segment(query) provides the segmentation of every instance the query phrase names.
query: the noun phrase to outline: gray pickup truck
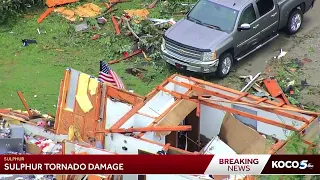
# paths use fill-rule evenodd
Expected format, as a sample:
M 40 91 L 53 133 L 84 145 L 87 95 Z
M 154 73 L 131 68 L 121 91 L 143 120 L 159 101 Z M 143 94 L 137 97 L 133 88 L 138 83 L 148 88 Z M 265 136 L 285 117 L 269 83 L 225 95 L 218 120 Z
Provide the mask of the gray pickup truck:
M 276 33 L 281 29 L 285 29 L 288 34 L 294 34 L 300 30 L 303 20 L 303 14 L 313 7 L 315 0 L 199 0 L 189 12 L 183 18 L 166 31 L 163 40 L 161 47 L 163 58 L 170 64 L 180 69 L 203 73 L 215 73 L 222 78 L 226 76 L 230 72 L 232 65 L 263 46 L 274 39 L 280 34 Z

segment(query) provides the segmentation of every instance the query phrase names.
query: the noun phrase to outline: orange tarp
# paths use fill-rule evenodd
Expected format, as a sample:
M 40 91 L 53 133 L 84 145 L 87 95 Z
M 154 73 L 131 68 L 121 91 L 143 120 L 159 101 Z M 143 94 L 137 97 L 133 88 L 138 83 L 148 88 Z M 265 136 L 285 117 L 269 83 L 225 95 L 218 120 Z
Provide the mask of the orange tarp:
M 78 0 L 47 0 L 46 3 L 48 7 L 52 7 L 65 4 L 76 2 L 80 1 Z

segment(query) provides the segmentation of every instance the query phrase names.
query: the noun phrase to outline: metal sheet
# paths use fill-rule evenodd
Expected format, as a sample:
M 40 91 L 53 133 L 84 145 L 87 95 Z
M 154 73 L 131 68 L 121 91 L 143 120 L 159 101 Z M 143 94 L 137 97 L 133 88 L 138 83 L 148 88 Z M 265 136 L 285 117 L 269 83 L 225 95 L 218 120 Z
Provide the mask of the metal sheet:
M 75 104 L 75 99 L 77 87 L 79 76 L 80 72 L 75 70 L 71 69 L 70 79 L 68 91 L 66 99 L 66 108 L 68 109 L 72 109 L 73 111 Z

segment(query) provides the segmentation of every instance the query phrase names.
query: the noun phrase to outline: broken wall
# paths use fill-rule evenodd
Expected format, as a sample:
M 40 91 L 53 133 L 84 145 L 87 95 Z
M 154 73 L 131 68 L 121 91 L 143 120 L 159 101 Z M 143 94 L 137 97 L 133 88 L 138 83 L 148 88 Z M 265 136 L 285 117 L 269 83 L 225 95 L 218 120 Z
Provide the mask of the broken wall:
M 256 131 L 241 122 L 236 119 L 235 119 L 233 115 L 229 113 L 228 112 L 224 118 L 218 137 L 224 142 L 238 154 L 264 154 L 268 153 L 269 150 L 273 144 L 261 135 Z
M 32 136 L 36 135 L 39 136 L 44 137 L 51 140 L 58 142 L 61 142 L 65 140 L 66 139 L 68 139 L 68 135 L 56 134 L 53 132 L 46 130 L 41 127 L 25 123 L 21 123 L 25 131 L 25 134 Z
M 108 129 L 118 120 L 131 109 L 133 105 L 137 104 L 143 101 L 144 97 L 140 96 L 101 82 L 96 78 L 73 69 L 66 69 L 63 80 L 61 81 L 55 125 L 55 130 L 56 134 L 68 134 L 70 125 L 74 126 L 78 129 L 83 140 L 87 141 L 89 137 L 95 137 L 97 141 L 104 142 L 104 134 L 102 133 L 95 134 L 91 131 Z
M 114 152 L 110 152 L 105 150 L 95 148 L 88 145 L 83 145 L 75 143 L 69 141 L 65 141 L 63 146 L 64 148 L 63 150 L 64 154 L 82 154 L 80 153 L 95 154 L 113 155 L 115 154 Z
M 298 129 L 302 128 L 305 123 L 292 118 L 287 117 L 280 115 L 276 113 L 270 112 L 250 106 L 237 104 L 236 103 L 232 104 L 231 103 L 223 102 L 212 101 L 212 103 L 224 106 L 224 107 L 231 108 L 244 112 L 266 118 L 274 121 L 280 123 L 284 123 L 284 124 L 293 126 Z M 283 128 L 262 122 L 251 119 L 238 116 L 237 119 L 248 125 L 251 125 L 257 131 L 267 135 L 275 135 L 275 137 L 281 140 L 285 140 L 292 131 L 284 129 Z M 205 86 L 206 89 L 215 91 L 224 95 L 235 99 L 239 97 L 239 94 L 232 93 L 216 88 L 208 86 Z M 281 111 L 295 116 L 304 118 L 310 122 L 314 119 L 314 117 L 307 115 L 299 113 L 289 111 L 285 111 L 281 110 Z M 212 99 L 217 100 L 228 100 L 216 96 L 212 96 Z M 250 102 L 255 103 L 255 101 L 246 97 L 241 98 L 242 99 Z M 268 104 L 262 102 L 260 105 L 268 106 Z
M 80 132 L 81 136 L 85 141 L 91 136 L 90 131 L 95 130 L 98 125 L 99 114 L 100 110 L 101 84 L 97 79 L 88 75 L 73 69 L 67 69 L 63 80 L 61 84 L 60 90 L 55 124 L 56 134 L 68 134 L 69 126 L 72 125 L 76 127 Z M 95 137 L 102 142 L 103 137 L 99 136 L 101 137 Z

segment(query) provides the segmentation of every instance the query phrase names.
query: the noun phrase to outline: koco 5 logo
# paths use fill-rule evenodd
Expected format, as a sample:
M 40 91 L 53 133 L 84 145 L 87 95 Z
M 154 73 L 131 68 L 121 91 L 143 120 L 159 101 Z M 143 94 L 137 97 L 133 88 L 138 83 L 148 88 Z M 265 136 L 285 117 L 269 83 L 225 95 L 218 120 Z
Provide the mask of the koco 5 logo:
M 298 162 L 300 161 L 272 161 L 272 168 L 294 168 L 305 169 L 309 168 L 307 169 L 312 169 L 313 167 L 314 166 L 310 163 L 308 163 L 308 160 L 301 160 L 303 161 Z

